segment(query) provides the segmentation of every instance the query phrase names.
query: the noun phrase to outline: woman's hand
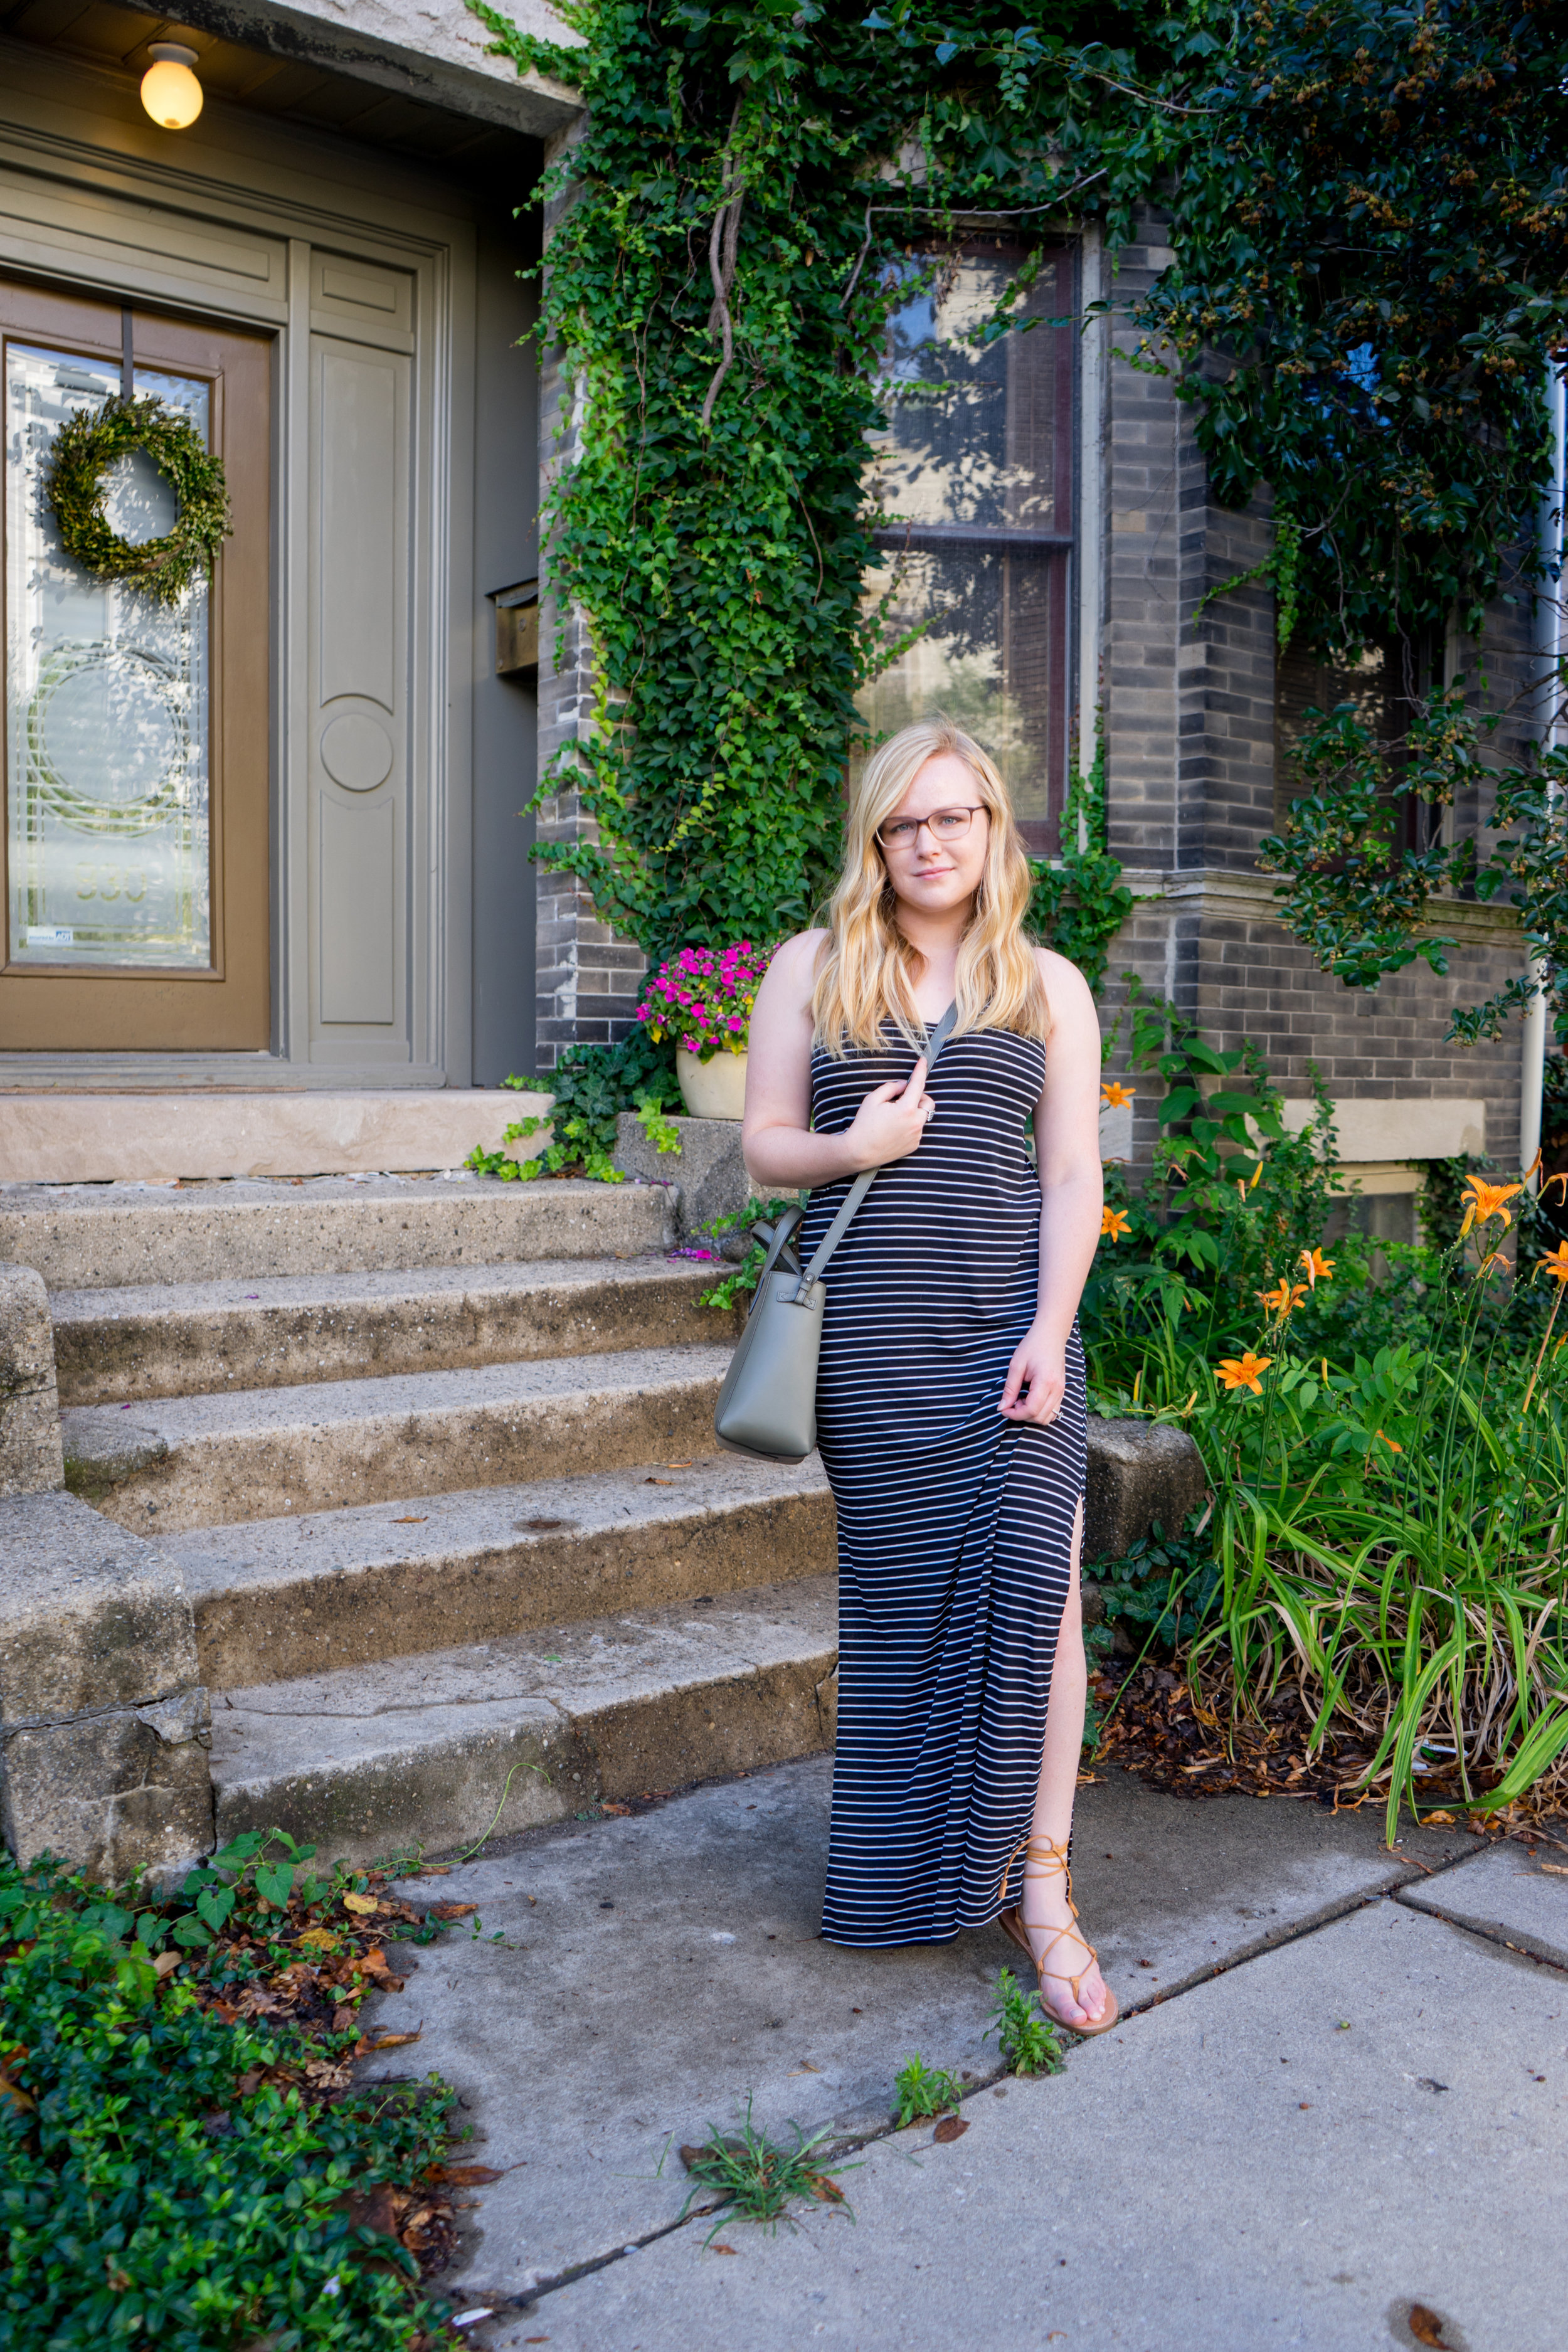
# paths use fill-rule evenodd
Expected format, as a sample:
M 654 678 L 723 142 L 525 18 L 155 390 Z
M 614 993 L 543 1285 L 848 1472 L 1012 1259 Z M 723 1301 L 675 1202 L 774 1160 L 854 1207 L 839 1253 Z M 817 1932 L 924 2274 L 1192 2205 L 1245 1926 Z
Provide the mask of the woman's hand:
M 880 1085 L 865 1097 L 843 1140 L 855 1155 L 855 1166 L 863 1171 L 908 1156 L 915 1150 L 936 1106 L 925 1091 L 928 1060 L 922 1055 L 917 1060 L 908 1080 Z
M 1066 1388 L 1066 1346 L 1051 1339 L 1037 1322 L 1032 1326 L 1012 1358 L 998 1410 L 1002 1416 L 1017 1423 L 1049 1424 L 1058 1416 Z

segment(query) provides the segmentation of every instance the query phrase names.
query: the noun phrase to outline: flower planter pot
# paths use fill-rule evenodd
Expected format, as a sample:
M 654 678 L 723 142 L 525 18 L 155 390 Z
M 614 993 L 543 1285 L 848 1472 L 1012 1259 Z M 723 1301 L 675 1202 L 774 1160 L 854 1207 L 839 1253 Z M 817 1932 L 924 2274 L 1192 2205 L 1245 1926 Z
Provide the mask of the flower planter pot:
M 717 1052 L 707 1063 L 679 1047 L 676 1055 L 678 1081 L 688 1112 L 693 1117 L 740 1121 L 743 1114 L 747 1053 Z

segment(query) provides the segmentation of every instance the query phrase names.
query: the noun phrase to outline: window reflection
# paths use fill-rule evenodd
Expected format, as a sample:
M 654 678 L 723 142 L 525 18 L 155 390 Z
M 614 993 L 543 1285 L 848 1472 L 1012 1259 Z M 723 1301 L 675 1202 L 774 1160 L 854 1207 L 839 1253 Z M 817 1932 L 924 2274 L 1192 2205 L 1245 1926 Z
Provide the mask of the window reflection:
M 879 735 L 940 710 L 974 734 L 996 758 L 1036 849 L 1053 848 L 1066 766 L 1068 572 L 1071 526 L 1072 328 L 1044 323 L 1069 310 L 1071 277 L 1066 256 L 1047 256 L 1017 309 L 1026 321 L 984 346 L 973 341 L 1028 257 L 994 238 L 942 256 L 912 257 L 893 266 L 908 294 L 890 317 L 882 387 L 886 428 L 875 439 L 869 488 L 881 560 L 866 582 L 867 612 L 880 608 L 887 637 L 920 635 L 861 694 L 858 707 Z

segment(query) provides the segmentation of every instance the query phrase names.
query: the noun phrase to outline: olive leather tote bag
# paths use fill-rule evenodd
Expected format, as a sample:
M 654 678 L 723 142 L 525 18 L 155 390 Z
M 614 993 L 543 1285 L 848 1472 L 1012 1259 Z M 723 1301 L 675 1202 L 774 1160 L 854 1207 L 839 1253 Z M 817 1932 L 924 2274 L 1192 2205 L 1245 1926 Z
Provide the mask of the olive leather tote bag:
M 803 1271 L 793 1244 L 804 1211 L 792 1205 L 773 1225 L 759 1222 L 752 1231 L 768 1253 L 715 1408 L 715 1433 L 721 1448 L 756 1458 L 796 1465 L 816 1446 L 816 1392 L 826 1296 L 822 1276 L 879 1170 L 863 1171 L 855 1181 L 808 1265 Z M 926 1046 L 929 1076 L 957 1021 L 956 1003 L 940 1020 Z

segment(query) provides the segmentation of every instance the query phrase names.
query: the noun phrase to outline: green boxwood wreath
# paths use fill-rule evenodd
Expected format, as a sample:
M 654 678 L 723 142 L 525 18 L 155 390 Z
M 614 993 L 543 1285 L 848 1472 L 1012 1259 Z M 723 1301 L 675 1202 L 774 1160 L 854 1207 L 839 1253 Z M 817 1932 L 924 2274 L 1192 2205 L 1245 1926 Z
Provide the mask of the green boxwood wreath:
M 131 582 L 164 604 L 175 604 L 198 569 L 211 570 L 215 555 L 232 527 L 225 470 L 189 420 L 150 395 L 142 399 L 110 398 L 99 410 L 77 410 L 56 436 L 45 484 L 67 551 L 96 578 Z M 137 544 L 112 530 L 103 511 L 103 476 L 117 460 L 139 448 L 146 451 L 175 490 L 179 506 L 174 529 L 163 537 Z

